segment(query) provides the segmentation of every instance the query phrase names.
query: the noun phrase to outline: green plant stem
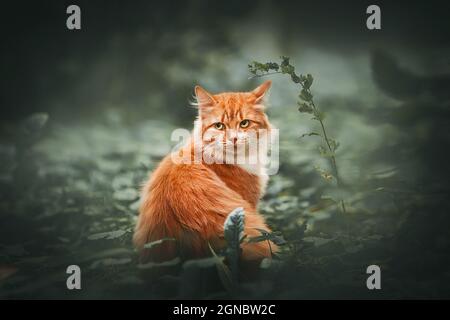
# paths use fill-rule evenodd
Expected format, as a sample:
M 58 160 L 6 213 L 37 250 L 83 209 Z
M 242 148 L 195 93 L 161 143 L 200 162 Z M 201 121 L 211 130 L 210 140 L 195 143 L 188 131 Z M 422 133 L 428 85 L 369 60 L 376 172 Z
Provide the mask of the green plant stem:
M 320 118 L 316 119 L 319 121 L 322 131 L 323 135 L 323 139 L 324 139 L 330 152 L 332 153 L 331 158 L 332 169 L 333 169 L 336 180 L 337 186 L 340 187 L 342 186 L 339 176 L 336 161 L 334 154 L 334 152 L 332 148 L 324 125 L 322 120 Z M 344 200 L 341 200 L 341 208 L 344 214 L 346 213 L 346 209 L 345 205 Z M 317 112 L 319 111 L 315 104 L 313 100 L 311 98 L 311 104 L 315 111 Z M 310 90 L 304 87 L 303 83 L 300 82 L 301 87 L 305 90 L 306 90 L 311 94 Z
M 318 116 L 317 119 L 319 121 L 323 135 L 324 136 L 322 136 L 329 150 L 332 154 L 330 158 L 333 171 L 334 174 L 336 179 L 336 183 L 338 187 L 342 187 L 342 184 L 339 177 L 338 170 L 335 157 L 334 152 L 332 148 L 323 122 Z M 249 78 L 251 79 L 256 77 L 260 77 L 265 76 L 276 74 L 281 74 L 284 72 L 278 71 L 274 72 L 268 72 L 264 74 L 255 75 Z M 345 215 L 346 211 L 346 207 L 343 199 L 340 202 L 342 211 Z M 310 89 L 305 87 L 302 82 L 299 82 L 302 88 L 312 95 Z M 314 109 L 314 111 L 319 112 L 318 108 L 316 106 L 313 100 L 311 98 L 311 104 Z
M 268 245 L 270 250 L 271 258 L 273 257 L 273 254 L 271 245 L 269 240 L 267 240 Z
M 282 74 L 282 72 L 280 71 L 276 71 L 274 72 L 268 72 L 264 74 L 256 75 L 256 74 L 252 76 L 251 76 L 247 79 L 253 79 L 259 77 L 271 75 L 278 74 Z

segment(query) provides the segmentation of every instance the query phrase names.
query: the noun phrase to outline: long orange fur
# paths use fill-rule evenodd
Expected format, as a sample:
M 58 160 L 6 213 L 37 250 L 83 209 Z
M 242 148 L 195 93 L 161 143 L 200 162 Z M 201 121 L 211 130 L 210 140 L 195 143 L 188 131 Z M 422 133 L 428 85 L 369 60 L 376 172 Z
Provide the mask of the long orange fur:
M 146 183 L 142 191 L 140 212 L 133 239 L 135 246 L 140 250 L 142 259 L 160 262 L 180 256 L 185 259 L 205 257 L 211 255 L 208 243 L 217 251 L 225 246 L 223 224 L 228 214 L 237 207 L 243 207 L 245 211 L 245 234 L 249 237 L 261 235 L 257 228 L 270 231 L 261 215 L 256 211 L 266 180 L 258 173 L 251 172 L 241 166 L 233 164 L 208 164 L 203 161 L 199 163 L 185 164 L 174 163 L 169 154 L 162 161 Z M 244 130 L 267 129 L 271 128 L 261 100 L 271 85 L 268 80 L 251 92 L 235 92 L 213 95 L 197 85 L 196 90 L 199 112 L 196 129 L 202 136 L 207 132 L 212 132 L 212 136 L 218 134 L 211 125 L 218 119 L 229 128 L 237 128 L 242 120 L 249 118 L 251 125 Z M 270 257 L 272 252 L 278 251 L 276 245 L 265 242 L 243 243 L 241 259 L 245 261 L 258 261 L 265 257 Z M 164 238 L 175 238 L 177 241 L 167 241 L 150 249 L 144 249 L 145 244 Z M 193 155 L 195 149 L 192 140 L 180 150 L 180 154 Z

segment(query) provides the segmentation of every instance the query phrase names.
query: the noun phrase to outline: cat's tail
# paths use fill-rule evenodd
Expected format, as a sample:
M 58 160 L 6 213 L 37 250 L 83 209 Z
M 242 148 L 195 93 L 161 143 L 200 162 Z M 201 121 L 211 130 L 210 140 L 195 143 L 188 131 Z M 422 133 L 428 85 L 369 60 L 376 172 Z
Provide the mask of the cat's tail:
M 139 217 L 138 223 L 136 226 L 133 238 L 133 242 L 140 253 L 141 262 L 151 260 L 157 262 L 167 261 L 185 252 L 190 252 L 189 258 L 194 258 L 208 255 L 209 250 L 208 243 L 210 243 L 215 250 L 220 250 L 226 245 L 223 239 L 213 239 L 210 237 L 203 237 L 204 234 L 187 234 L 188 230 L 175 230 L 177 224 L 171 224 L 170 229 L 161 224 L 161 221 L 151 221 L 153 216 L 144 214 Z M 241 259 L 244 261 L 259 261 L 265 258 L 271 258 L 273 254 L 278 253 L 278 248 L 276 244 L 267 241 L 255 242 L 244 241 L 241 245 Z M 245 213 L 245 223 L 244 232 L 247 239 L 261 236 L 261 230 L 272 232 L 266 224 L 263 217 L 254 209 L 249 206 L 244 207 Z
M 164 227 L 149 220 L 153 217 L 146 215 L 140 215 L 133 237 L 133 243 L 139 252 L 140 261 L 143 263 L 151 261 L 157 263 L 169 261 L 177 256 L 177 244 L 175 238 L 168 236 L 172 233 L 167 232 Z
M 277 245 L 272 242 L 267 241 L 255 242 L 249 242 L 245 241 L 241 244 L 242 252 L 241 258 L 245 261 L 253 261 L 251 260 L 259 261 L 265 258 L 272 258 L 272 255 L 278 252 L 279 249 Z M 259 230 L 264 230 L 268 232 L 272 232 L 266 224 L 263 218 L 255 209 L 247 208 L 245 215 L 245 223 L 244 232 L 248 239 L 256 237 L 261 236 L 261 231 Z

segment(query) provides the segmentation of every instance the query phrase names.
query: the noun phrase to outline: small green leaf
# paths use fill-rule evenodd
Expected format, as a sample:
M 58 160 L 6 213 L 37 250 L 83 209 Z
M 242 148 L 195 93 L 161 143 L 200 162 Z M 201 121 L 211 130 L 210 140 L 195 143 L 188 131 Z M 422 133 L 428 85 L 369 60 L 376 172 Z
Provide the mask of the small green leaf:
M 174 238 L 163 238 L 149 243 L 147 243 L 144 245 L 144 249 L 148 249 L 153 248 L 153 247 L 161 244 L 166 241 L 176 241 L 176 239 Z
M 326 148 L 322 146 L 319 146 L 318 148 L 321 156 L 327 158 L 329 158 L 335 156 L 335 153 Z
M 223 264 L 224 257 L 219 257 L 217 258 L 213 256 L 213 257 L 204 258 L 200 259 L 195 259 L 189 260 L 183 263 L 183 268 L 186 269 L 191 267 L 200 268 L 208 268 L 214 266 L 218 263 L 218 259 L 220 259 Z
M 327 152 L 321 152 L 320 155 L 325 158 L 328 158 L 335 157 L 335 153 L 330 151 L 325 151 Z
M 308 136 L 322 136 L 318 133 L 314 132 L 309 132 L 311 133 L 305 133 L 300 136 L 300 138 L 302 138 Z
M 292 81 L 295 83 L 300 83 L 301 81 L 301 79 L 297 74 L 293 73 L 292 72 L 291 77 Z
M 317 110 L 314 110 L 314 117 L 311 119 L 315 120 L 322 121 L 325 119 L 325 113 Z
M 295 70 L 294 66 L 290 65 L 284 66 L 282 64 L 281 68 L 281 72 L 284 74 L 288 74 L 292 75 L 293 74 Z
M 331 181 L 335 178 L 334 177 L 332 174 L 317 166 L 314 166 L 315 170 L 327 181 Z
M 298 106 L 299 106 L 298 111 L 302 113 L 313 113 L 313 109 L 312 106 L 304 102 L 297 102 Z
M 90 266 L 89 268 L 91 269 L 95 269 L 100 267 L 104 268 L 105 267 L 121 265 L 129 264 L 132 260 L 131 258 L 107 258 L 99 260 L 93 262 Z
M 334 202 L 337 203 L 340 201 L 329 195 L 322 195 L 321 198 L 323 200 L 329 200 Z
M 209 248 L 215 260 L 216 264 L 216 268 L 218 272 L 219 277 L 223 285 L 228 292 L 232 292 L 234 287 L 232 279 L 231 271 L 223 261 L 224 259 L 223 257 L 219 257 L 213 249 L 209 243 L 208 244 Z
M 248 239 L 248 243 L 253 243 L 265 241 L 271 241 L 277 245 L 281 245 L 286 244 L 286 242 L 284 238 L 279 234 L 274 232 L 270 233 L 267 231 L 263 229 L 255 228 L 256 229 L 262 234 L 260 236 L 252 237 Z
M 340 145 L 341 144 L 337 141 L 333 139 L 329 138 L 328 141 L 329 139 L 330 146 L 333 152 L 337 150 Z
M 245 213 L 243 207 L 238 207 L 231 212 L 227 217 L 224 223 L 224 236 L 227 243 L 226 253 L 230 266 L 234 282 L 238 281 L 238 271 L 240 251 L 241 251 L 240 244 L 243 238 L 244 234 L 244 225 Z
M 279 67 L 280 66 L 276 63 L 272 62 L 268 62 L 267 65 L 270 70 L 278 71 Z
M 161 267 L 169 267 L 178 265 L 181 261 L 182 260 L 178 257 L 175 257 L 177 258 L 159 263 L 151 262 L 144 264 L 138 264 L 137 267 L 139 269 L 149 269 Z
M 311 86 L 313 82 L 313 78 L 311 74 L 307 74 L 307 75 L 303 83 L 304 88 L 306 89 L 310 89 Z
M 281 56 L 280 58 L 282 59 L 281 66 L 281 67 L 286 66 L 290 65 L 289 64 L 289 62 L 290 58 L 286 56 Z
M 238 207 L 231 212 L 226 219 L 224 225 L 224 235 L 228 245 L 234 245 L 239 244 L 241 238 L 242 238 L 244 230 L 244 208 Z
M 300 99 L 301 99 L 308 102 L 312 100 L 313 96 L 307 89 L 302 89 L 300 95 L 299 94 Z
M 121 237 L 128 232 L 126 231 L 128 230 L 115 230 L 117 231 L 106 232 L 93 234 L 89 236 L 88 235 L 88 240 L 94 240 L 105 239 L 109 240 L 114 239 Z

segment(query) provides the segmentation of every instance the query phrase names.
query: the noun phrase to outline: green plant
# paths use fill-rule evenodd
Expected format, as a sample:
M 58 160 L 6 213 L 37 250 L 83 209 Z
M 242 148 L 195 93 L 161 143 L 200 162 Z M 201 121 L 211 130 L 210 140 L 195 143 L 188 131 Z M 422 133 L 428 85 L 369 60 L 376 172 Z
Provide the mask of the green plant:
M 248 238 L 247 242 L 250 243 L 255 243 L 259 242 L 266 241 L 268 245 L 270 250 L 271 256 L 273 256 L 273 255 L 272 249 L 270 241 L 276 244 L 277 245 L 283 245 L 287 243 L 281 234 L 277 232 L 273 232 L 271 233 L 263 229 L 255 228 L 255 229 L 259 231 L 261 235 L 249 238 Z
M 324 145 L 319 146 L 319 149 L 321 156 L 329 158 L 333 174 L 328 173 L 320 168 L 316 169 L 320 172 L 321 176 L 328 180 L 332 180 L 334 178 L 338 187 L 342 187 L 342 183 L 339 177 L 335 154 L 336 151 L 339 146 L 339 142 L 329 136 L 324 125 L 325 113 L 318 108 L 314 101 L 314 97 L 311 91 L 311 87 L 314 79 L 311 74 L 298 74 L 295 72 L 295 68 L 290 62 L 290 58 L 285 56 L 281 56 L 281 63 L 276 63 L 272 62 L 262 63 L 255 61 L 248 65 L 249 70 L 252 75 L 252 78 L 266 76 L 276 74 L 284 74 L 289 75 L 292 81 L 301 87 L 299 95 L 298 108 L 299 112 L 313 115 L 312 120 L 318 121 L 321 131 L 321 133 L 314 132 L 303 134 L 302 137 L 309 136 L 320 136 Z M 344 213 L 346 212 L 345 202 L 342 198 L 340 201 L 341 208 Z
M 224 225 L 224 233 L 225 239 L 227 243 L 226 253 L 227 259 L 229 263 L 234 284 L 238 282 L 239 266 L 239 259 L 241 250 L 240 245 L 245 238 L 244 231 L 244 225 L 245 213 L 243 208 L 239 207 L 231 212 L 226 219 Z

